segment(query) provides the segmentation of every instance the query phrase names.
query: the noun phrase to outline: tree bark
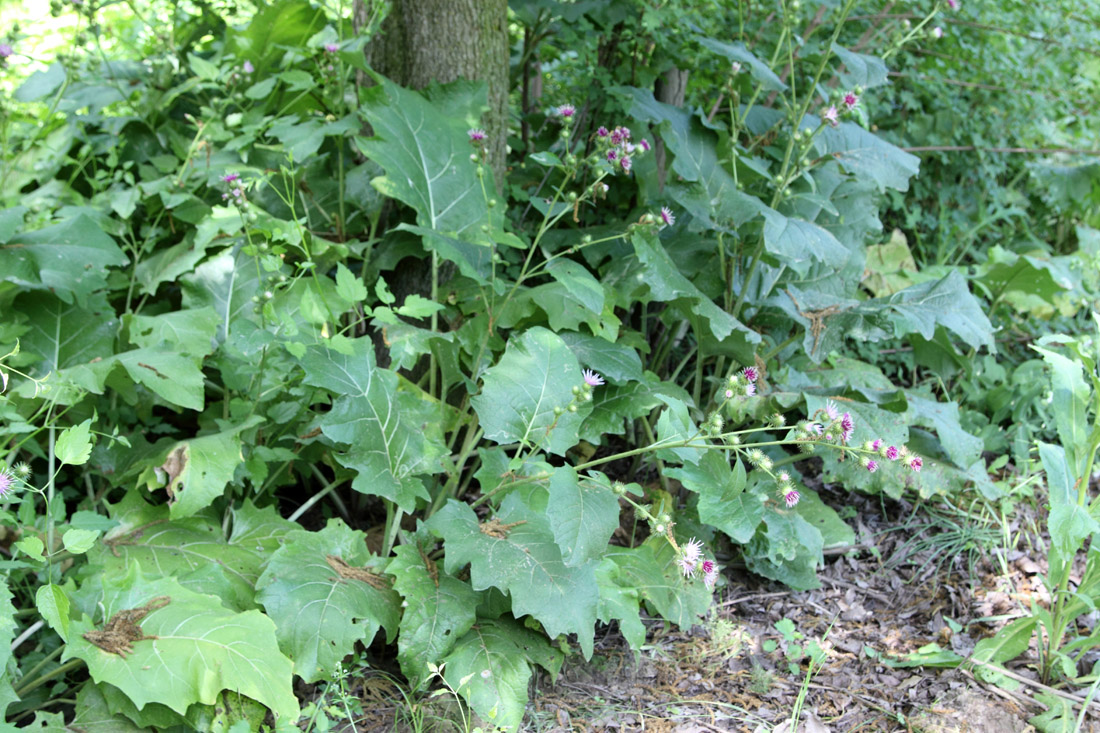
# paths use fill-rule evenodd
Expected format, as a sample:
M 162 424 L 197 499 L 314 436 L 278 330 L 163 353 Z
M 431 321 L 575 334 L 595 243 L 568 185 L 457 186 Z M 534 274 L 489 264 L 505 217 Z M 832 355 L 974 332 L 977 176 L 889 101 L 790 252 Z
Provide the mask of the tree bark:
M 684 104 L 689 75 L 689 71 L 673 67 L 669 69 L 656 81 L 655 98 L 659 101 L 674 106 L 679 107 Z M 664 143 L 659 136 L 656 136 L 654 152 L 658 175 L 658 190 L 662 192 L 667 178 L 666 161 L 667 157 Z
M 507 18 L 507 0 L 391 0 L 392 8 L 382 27 L 382 32 L 367 47 L 368 62 L 374 69 L 402 86 L 421 89 L 433 82 L 446 83 L 457 79 L 484 80 L 488 88 L 489 110 L 482 121 L 488 136 L 487 145 L 488 161 L 499 189 L 502 185 L 505 171 L 507 124 L 509 49 Z M 363 0 L 356 0 L 356 19 L 360 17 Z

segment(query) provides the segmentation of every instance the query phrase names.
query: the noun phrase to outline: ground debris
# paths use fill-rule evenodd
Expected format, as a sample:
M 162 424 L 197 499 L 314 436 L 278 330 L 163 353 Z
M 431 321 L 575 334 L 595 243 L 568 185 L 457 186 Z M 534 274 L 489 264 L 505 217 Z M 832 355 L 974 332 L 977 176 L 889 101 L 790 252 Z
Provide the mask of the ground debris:
M 149 613 L 165 606 L 172 600 L 169 596 L 161 596 L 152 599 L 142 607 L 120 610 L 111 617 L 101 630 L 93 630 L 83 633 L 83 638 L 105 652 L 116 654 L 125 659 L 127 654 L 133 651 L 132 644 L 138 641 L 156 639 L 156 635 L 145 635 L 138 622 Z

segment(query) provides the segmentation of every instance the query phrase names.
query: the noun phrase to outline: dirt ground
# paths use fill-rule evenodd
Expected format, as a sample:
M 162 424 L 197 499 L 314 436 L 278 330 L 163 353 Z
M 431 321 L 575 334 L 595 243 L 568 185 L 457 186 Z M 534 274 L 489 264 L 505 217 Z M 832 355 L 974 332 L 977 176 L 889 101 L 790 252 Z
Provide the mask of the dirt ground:
M 613 626 L 601 628 L 593 660 L 568 659 L 556 682 L 540 671 L 533 684 L 523 730 L 542 733 L 578 731 L 652 731 L 656 733 L 702 733 L 708 731 L 807 733 L 862 731 L 927 731 L 931 733 L 1022 733 L 1036 730 L 1027 721 L 1047 709 L 1034 695 L 1044 691 L 1035 674 L 1033 652 L 1007 667 L 1016 687 L 1010 691 L 986 683 L 969 669 L 897 668 L 883 663 L 932 643 L 966 656 L 976 643 L 1023 613 L 1032 599 L 1042 604 L 1048 599 L 1040 579 L 1044 551 L 1020 549 L 982 554 L 980 539 L 997 547 L 1006 530 L 1019 549 L 1042 541 L 1028 534 L 1039 523 L 1019 518 L 1009 527 L 962 518 L 947 510 L 933 514 L 904 502 L 893 502 L 817 487 L 830 506 L 852 506 L 848 521 L 858 535 L 855 546 L 828 550 L 819 590 L 794 592 L 749 574 L 731 558 L 710 619 L 691 629 L 676 629 L 658 620 L 650 623 L 646 646 L 635 656 Z M 791 643 L 805 646 L 812 639 L 827 651 L 827 657 L 805 686 L 808 658 L 787 654 Z M 379 703 L 358 730 L 395 730 L 393 708 Z M 1094 702 L 1080 730 L 1100 731 L 1100 705 Z M 788 618 L 802 638 L 788 643 L 774 624 Z M 802 711 L 792 730 L 791 717 L 803 689 Z M 376 701 L 382 703 L 386 691 L 378 689 Z M 1081 690 L 1060 690 L 1084 698 Z

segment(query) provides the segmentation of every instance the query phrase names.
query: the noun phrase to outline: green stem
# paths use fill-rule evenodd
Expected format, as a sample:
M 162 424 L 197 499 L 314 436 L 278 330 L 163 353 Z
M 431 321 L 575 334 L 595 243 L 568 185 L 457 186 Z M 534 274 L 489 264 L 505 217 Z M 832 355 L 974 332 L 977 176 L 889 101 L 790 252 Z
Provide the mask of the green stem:
M 15 690 L 16 695 L 22 699 L 27 694 L 48 681 L 66 673 L 83 665 L 84 661 L 78 658 L 74 658 L 54 669 L 25 684 L 23 684 Z

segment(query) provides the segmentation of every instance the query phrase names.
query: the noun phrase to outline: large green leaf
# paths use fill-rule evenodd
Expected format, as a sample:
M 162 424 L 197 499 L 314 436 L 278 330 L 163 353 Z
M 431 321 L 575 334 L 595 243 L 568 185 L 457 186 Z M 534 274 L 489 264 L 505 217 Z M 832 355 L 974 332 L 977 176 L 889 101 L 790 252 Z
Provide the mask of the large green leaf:
M 284 721 L 296 721 L 300 709 L 292 688 L 292 662 L 279 652 L 273 622 L 258 611 L 234 612 L 224 607 L 215 597 L 191 592 L 171 578 L 149 578 L 141 575 L 139 563 L 133 563 L 125 574 L 96 576 L 93 581 L 98 604 L 104 609 L 97 625 L 87 613 L 72 623 L 70 640 L 61 659 L 83 658 L 94 681 L 108 682 L 122 690 L 139 708 L 150 702 L 161 703 L 184 715 L 191 703 L 213 704 L 224 689 L 262 702 Z M 104 650 L 84 636 L 99 629 L 123 610 L 151 609 L 131 622 L 141 628 L 124 627 L 132 649 L 124 655 Z M 161 606 L 156 599 L 170 599 Z
M 253 296 L 259 296 L 262 290 L 257 266 L 254 258 L 243 253 L 242 248 L 229 249 L 205 261 L 191 273 L 180 278 L 184 308 L 195 308 L 212 307 L 218 316 L 217 338 L 222 342 L 234 332 L 234 322 L 239 319 L 258 320 L 254 312 Z
M 484 720 L 506 730 L 516 730 L 522 721 L 527 698 L 527 689 L 531 674 L 529 661 L 538 663 L 555 677 L 564 659 L 562 653 L 549 645 L 545 637 L 507 619 L 481 619 L 457 643 L 454 650 L 445 658 L 444 676 L 450 687 L 458 691 Z
M 983 441 L 967 432 L 960 424 L 958 405 L 953 402 L 939 402 L 916 395 L 911 391 L 907 391 L 907 399 L 913 424 L 931 427 L 936 430 L 943 451 L 957 467 L 966 469 L 981 457 Z
M 106 357 L 113 353 L 112 345 L 118 326 L 113 309 L 103 294 L 88 296 L 83 306 L 65 302 L 53 294 L 45 292 L 26 292 L 15 299 L 15 307 L 27 316 L 29 329 L 21 339 L 21 351 L 41 358 L 35 368 L 39 376 Z
M 156 347 L 133 349 L 86 364 L 75 366 L 61 372 L 59 376 L 94 394 L 103 394 L 108 387 L 112 387 L 134 404 L 139 398 L 132 385 L 141 385 L 171 404 L 194 410 L 201 410 L 204 405 L 204 377 L 201 369 L 202 355 L 184 355 L 167 343 Z M 119 366 L 125 372 L 128 382 L 114 377 Z
M 303 47 L 308 39 L 325 26 L 325 13 L 306 0 L 289 0 L 260 7 L 246 27 L 240 31 L 230 32 L 227 47 L 240 61 L 250 60 L 257 71 L 257 76 L 263 74 L 269 64 L 273 64 L 282 56 L 285 48 Z
M 613 532 L 619 525 L 619 503 L 605 477 L 602 482 L 595 477 L 578 480 L 575 470 L 569 466 L 562 466 L 555 469 L 548 486 L 549 492 L 547 515 L 565 564 L 570 567 L 585 565 L 590 561 L 602 557 Z
M 635 252 L 644 269 L 644 277 L 653 299 L 666 302 L 686 300 L 691 311 L 703 319 L 716 339 L 723 340 L 736 330 L 750 343 L 760 342 L 760 335 L 752 331 L 731 315 L 719 307 L 680 272 L 652 230 L 638 228 L 631 238 Z
M 758 58 L 741 43 L 729 43 L 699 35 L 695 39 L 704 47 L 727 58 L 732 62 L 737 62 L 746 66 L 753 78 L 760 82 L 763 88 L 773 91 L 784 91 L 787 87 L 766 62 Z
M 4 717 L 8 705 L 19 699 L 16 695 L 12 686 L 12 673 L 14 666 L 12 662 L 11 645 L 15 635 L 16 624 L 14 620 L 15 609 L 11 602 L 13 596 L 7 586 L 7 577 L 0 577 L 0 717 Z
M 764 526 L 746 547 L 745 557 L 747 565 L 752 572 L 781 582 L 797 590 L 804 590 L 821 587 L 816 572 L 818 565 L 823 563 L 823 540 L 820 531 L 804 519 L 798 512 L 772 508 L 764 514 Z
M 352 530 L 339 519 L 334 519 L 320 532 L 295 531 L 286 535 L 284 544 L 272 554 L 256 584 L 257 600 L 275 623 L 280 646 L 294 662 L 294 672 L 309 683 L 330 677 L 342 659 L 361 641 L 368 646 L 381 626 L 391 641 L 397 630 L 401 601 L 377 566 L 381 563 L 367 550 L 365 533 Z
M 665 473 L 670 477 L 679 479 L 685 487 L 699 494 L 698 511 L 700 520 L 723 531 L 735 541 L 743 544 L 751 540 L 763 516 L 764 510 L 761 498 L 756 494 L 745 492 L 746 474 L 740 460 L 732 470 L 727 456 L 723 451 L 709 450 L 704 452 L 697 464 L 685 463 L 683 467 L 666 469 Z
M 476 164 L 470 160 L 471 147 L 467 136 L 469 109 L 441 109 L 415 91 L 404 89 L 379 76 L 379 84 L 366 90 L 362 109 L 375 134 L 371 139 L 356 139 L 360 149 L 386 171 L 385 176 L 371 182 L 384 195 L 400 200 L 417 211 L 420 226 L 466 241 L 489 244 L 488 238 L 480 229 L 481 224 L 488 222 L 488 207 L 485 192 L 495 190 L 487 176 L 485 189 L 476 173 Z M 462 97 L 462 102 L 470 102 L 470 98 Z
M 262 422 L 263 416 L 253 415 L 249 420 L 237 426 L 212 434 L 178 442 L 164 453 L 164 469 L 168 474 L 167 490 L 170 501 L 170 517 L 176 519 L 192 516 L 208 506 L 224 492 L 227 485 L 233 480 L 237 467 L 243 463 L 240 433 Z
M 591 409 L 591 402 L 574 403 L 573 389 L 583 383 L 580 367 L 574 354 L 562 339 L 547 329 L 536 326 L 509 340 L 505 353 L 496 365 L 485 372 L 482 392 L 471 400 L 486 438 L 501 443 L 518 442 L 541 447 L 553 454 L 562 455 L 578 442 L 578 428 Z M 568 410 L 572 403 L 577 411 Z
M 677 561 L 676 552 L 664 536 L 651 536 L 641 545 L 633 548 L 609 547 L 606 556 L 617 565 L 616 578 L 621 587 L 636 589 L 643 599 L 663 618 L 684 628 L 689 628 L 698 623 L 711 607 L 712 595 L 701 580 L 684 578 Z
M 558 332 L 559 337 L 568 345 L 583 366 L 590 368 L 600 374 L 610 382 L 619 383 L 644 379 L 641 359 L 636 349 L 595 336 L 573 331 Z
M 765 220 L 763 233 L 766 250 L 780 259 L 782 263 L 801 275 L 806 275 L 812 262 L 819 261 L 831 267 L 838 268 L 844 265 L 851 253 L 831 232 L 814 223 L 796 217 L 782 214 L 770 208 L 765 208 L 763 212 Z
M 517 491 L 506 496 L 498 515 L 483 525 L 467 504 L 451 500 L 428 521 L 428 528 L 445 539 L 446 571 L 454 573 L 469 563 L 471 583 L 475 591 L 495 587 L 510 593 L 514 616 L 530 615 L 541 623 L 551 637 L 574 632 L 587 659 L 592 654 L 598 597 L 593 563 L 572 567 L 565 565 L 548 520 L 542 511 L 527 506 Z
M 606 435 L 618 435 L 626 432 L 626 421 L 648 415 L 651 410 L 664 404 L 669 397 L 688 403 L 691 398 L 682 388 L 672 382 L 663 382 L 653 372 L 646 372 L 642 380 L 619 386 L 610 384 L 594 393 L 591 412 L 582 425 L 580 431 L 580 438 L 594 444 L 601 444 Z
M 129 491 L 120 503 L 110 508 L 111 516 L 120 522 L 88 554 L 90 563 L 118 573 L 132 564 L 139 563 L 148 571 L 179 578 L 197 573 L 196 582 L 184 584 L 200 592 L 219 592 L 224 588 L 226 602 L 236 609 L 253 608 L 254 587 L 262 565 L 281 544 L 286 534 L 299 526 L 281 518 L 273 508 L 257 509 L 248 501 L 232 511 L 232 527 L 227 536 L 223 530 L 221 516 L 208 511 L 195 516 L 170 521 L 168 507 L 148 505 L 137 491 Z M 210 573 L 211 569 L 221 569 L 227 582 Z
M 1061 559 L 1072 558 L 1082 546 L 1085 538 L 1100 530 L 1100 524 L 1091 515 L 1087 505 L 1078 504 L 1078 476 L 1071 472 L 1073 467 L 1067 460 L 1066 453 L 1062 446 L 1039 442 L 1039 455 L 1047 480 L 1050 508 L 1048 527 L 1051 538 L 1052 551 L 1056 549 Z
M 438 664 L 454 647 L 456 643 L 474 624 L 479 597 L 469 584 L 441 571 L 433 560 L 413 545 L 400 545 L 394 549 L 394 556 L 385 571 L 394 577 L 393 588 L 404 600 L 398 638 L 398 659 L 404 674 L 413 688 L 418 689 L 430 676 L 429 663 Z
M 180 353 L 195 356 L 204 356 L 210 354 L 214 347 L 213 340 L 217 331 L 218 315 L 211 307 L 177 310 L 155 316 L 133 315 L 129 323 L 129 337 L 134 344 L 143 348 L 152 348 L 164 343 L 170 344 Z
M 815 147 L 823 155 L 831 156 L 853 175 L 860 179 L 873 181 L 881 192 L 889 188 L 901 191 L 908 191 L 908 181 L 919 171 L 920 159 L 853 123 L 844 122 L 836 127 L 826 126 L 815 139 Z M 809 117 L 812 125 L 816 123 L 816 118 Z
M 398 374 L 376 367 L 373 346 L 369 337 L 351 341 L 350 354 L 323 347 L 312 347 L 302 359 L 306 384 L 323 387 L 340 396 L 318 423 L 327 438 L 351 446 L 336 456 L 342 465 L 358 471 L 351 487 L 362 493 L 381 496 L 395 502 L 404 512 L 415 511 L 417 500 L 426 500 L 428 495 L 419 476 L 442 470 L 438 460 L 445 452 L 440 435 L 440 417 L 437 407 L 408 392 L 398 392 Z
M 0 280 L 7 280 L 28 289 L 47 290 L 56 294 L 67 303 L 73 302 L 74 295 L 81 302 L 93 292 L 106 287 L 107 267 L 125 265 L 129 260 L 114 241 L 88 216 L 81 214 L 74 218 L 31 232 L 24 232 L 0 248 Z
M 620 566 L 612 558 L 604 558 L 596 570 L 596 574 L 600 597 L 598 617 L 601 622 L 608 623 L 613 620 L 618 620 L 620 631 L 632 649 L 638 651 L 645 642 L 646 630 L 640 616 L 641 593 L 632 583 L 629 578 L 621 579 Z
M 1081 363 L 1045 348 L 1033 346 L 1042 356 L 1050 368 L 1053 398 L 1051 402 L 1058 434 L 1062 446 L 1068 454 L 1070 466 L 1076 479 L 1084 470 L 1090 446 L 1090 428 L 1088 410 L 1092 391 L 1085 380 Z

